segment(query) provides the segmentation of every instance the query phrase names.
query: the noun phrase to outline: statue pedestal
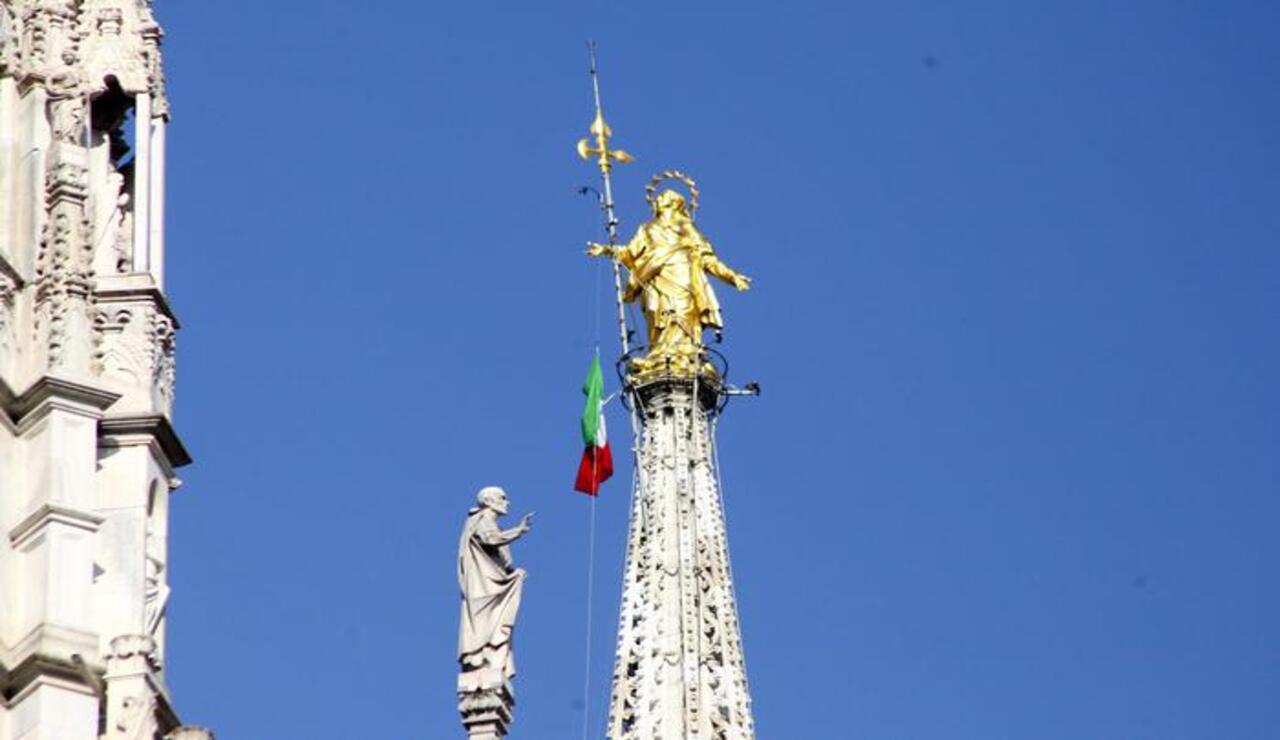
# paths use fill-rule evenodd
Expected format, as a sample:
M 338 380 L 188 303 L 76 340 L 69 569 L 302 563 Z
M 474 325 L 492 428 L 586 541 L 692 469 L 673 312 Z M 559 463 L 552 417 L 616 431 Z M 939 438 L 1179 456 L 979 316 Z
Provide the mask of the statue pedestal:
M 473 691 L 459 692 L 459 706 L 462 722 L 472 740 L 500 740 L 505 737 L 512 718 L 512 710 L 515 704 L 510 683 L 504 681 L 501 686 Z

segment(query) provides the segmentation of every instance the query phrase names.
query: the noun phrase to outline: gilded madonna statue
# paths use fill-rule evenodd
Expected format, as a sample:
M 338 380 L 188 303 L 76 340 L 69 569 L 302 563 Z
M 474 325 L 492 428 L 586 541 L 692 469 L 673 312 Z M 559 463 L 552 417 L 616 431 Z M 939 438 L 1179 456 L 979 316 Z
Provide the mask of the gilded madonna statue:
M 661 374 L 691 376 L 703 369 L 703 333 L 706 328 L 718 332 L 723 326 L 720 307 L 707 275 L 716 277 L 742 291 L 750 289 L 750 279 L 728 267 L 720 260 L 711 244 L 693 222 L 693 213 L 697 206 L 697 191 L 692 181 L 679 173 L 667 172 L 654 177 L 647 190 L 653 218 L 641 225 L 625 247 L 591 243 L 587 251 L 588 256 L 609 255 L 627 268 L 629 275 L 623 297 L 626 302 L 638 302 L 647 323 L 648 355 L 632 361 L 630 371 L 637 378 Z M 657 184 L 665 179 L 680 179 L 691 189 L 691 202 L 675 190 L 667 189 L 654 196 Z

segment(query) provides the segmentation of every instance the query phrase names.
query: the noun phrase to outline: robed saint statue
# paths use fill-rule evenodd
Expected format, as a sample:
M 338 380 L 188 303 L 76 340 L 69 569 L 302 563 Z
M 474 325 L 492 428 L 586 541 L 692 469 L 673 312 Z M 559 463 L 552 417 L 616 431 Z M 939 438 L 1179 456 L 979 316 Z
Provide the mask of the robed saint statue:
M 526 575 L 525 569 L 513 567 L 509 545 L 531 529 L 532 514 L 526 514 L 514 528 L 503 531 L 498 524 L 498 518 L 508 513 L 509 502 L 503 488 L 487 487 L 478 492 L 476 505 L 470 509 L 459 543 L 458 575 L 462 598 L 458 653 L 460 665 L 458 688 L 460 694 L 507 689 L 515 671 L 512 649 L 512 635 Z

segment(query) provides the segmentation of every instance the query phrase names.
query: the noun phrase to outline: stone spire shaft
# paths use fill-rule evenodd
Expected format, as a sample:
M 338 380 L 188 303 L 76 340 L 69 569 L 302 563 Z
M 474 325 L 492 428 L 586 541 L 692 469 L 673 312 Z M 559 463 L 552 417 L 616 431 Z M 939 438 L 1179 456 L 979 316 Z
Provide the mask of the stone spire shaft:
M 711 424 L 719 389 L 714 377 L 663 379 L 638 386 L 633 394 L 641 422 L 636 490 L 633 497 L 608 732 L 613 740 L 672 740 L 678 738 L 738 740 L 755 737 L 715 459 Z

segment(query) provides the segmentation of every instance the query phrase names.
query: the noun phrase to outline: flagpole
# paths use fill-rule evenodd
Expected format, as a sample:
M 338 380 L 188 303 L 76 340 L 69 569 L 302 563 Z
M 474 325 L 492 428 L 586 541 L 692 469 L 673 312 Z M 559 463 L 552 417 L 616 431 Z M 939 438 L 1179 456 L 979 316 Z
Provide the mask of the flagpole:
M 595 158 L 602 179 L 603 195 L 599 198 L 608 237 L 608 251 L 612 262 L 619 337 L 623 357 L 627 357 L 631 350 L 624 305 L 624 297 L 618 251 L 617 220 L 612 190 L 611 170 L 615 162 L 624 163 L 633 161 L 632 156 L 623 150 L 609 148 L 609 139 L 612 134 L 604 119 L 596 57 L 595 43 L 588 40 L 589 69 L 592 85 L 595 116 L 588 132 L 595 138 L 593 147 L 590 138 L 578 141 L 577 152 L 584 159 Z M 593 483 L 597 492 L 591 496 L 589 522 L 586 652 L 583 697 L 583 740 L 590 736 L 591 631 L 592 611 L 596 507 L 599 485 L 597 465 L 599 450 L 595 449 L 593 456 Z M 630 418 L 633 435 L 632 452 L 636 455 L 639 436 L 639 422 L 634 404 L 630 408 Z M 597 410 L 602 432 L 604 424 L 603 403 L 598 403 Z M 599 366 L 599 332 L 597 327 L 595 367 Z M 637 460 L 633 475 L 643 475 Z M 632 503 L 634 507 L 636 490 L 633 486 Z M 629 391 L 624 382 L 623 394 Z
M 607 145 L 611 132 L 604 121 L 594 42 L 588 42 L 590 64 L 589 69 L 592 85 L 595 110 L 595 117 L 590 132 L 596 136 L 596 148 L 591 148 L 586 138 L 579 143 L 579 154 L 585 159 L 595 154 L 603 185 L 603 195 L 601 202 L 611 252 L 620 342 L 624 356 L 630 352 L 629 334 L 625 316 L 620 264 L 616 256 L 618 220 L 615 213 L 611 182 L 611 170 L 614 162 L 631 162 L 633 157 L 621 150 L 610 150 Z

